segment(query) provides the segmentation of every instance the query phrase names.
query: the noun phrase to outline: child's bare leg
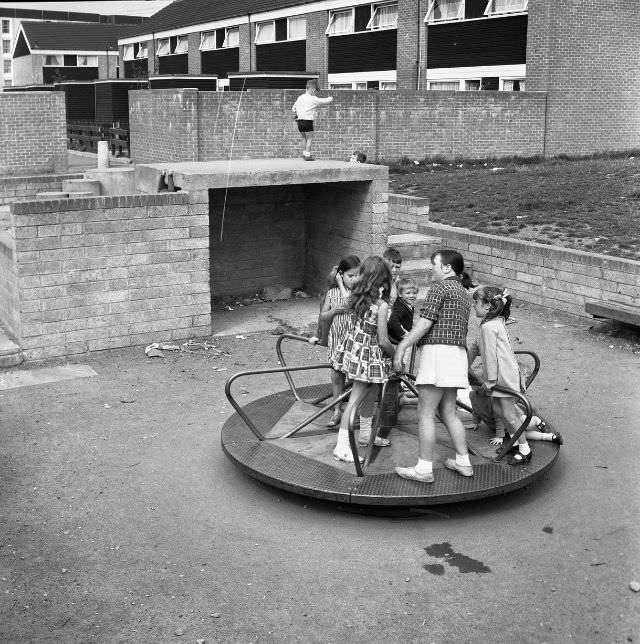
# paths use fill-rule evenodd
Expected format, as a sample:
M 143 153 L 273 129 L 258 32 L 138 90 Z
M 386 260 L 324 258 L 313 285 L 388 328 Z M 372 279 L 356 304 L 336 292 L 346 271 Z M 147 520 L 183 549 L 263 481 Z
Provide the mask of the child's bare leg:
M 456 398 L 457 390 L 454 388 L 444 388 L 444 392 L 439 405 L 439 409 L 442 420 L 448 432 L 452 439 L 457 454 L 464 455 L 468 455 L 468 450 L 466 440 L 466 434 L 462 423 L 456 413 Z
M 501 445 L 504 441 L 506 430 L 506 425 L 504 417 L 502 415 L 501 407 L 498 398 L 490 398 L 490 402 L 496 433 L 496 437 L 489 442 L 493 445 Z
M 353 462 L 353 458 L 349 440 L 348 421 L 353 409 L 357 410 L 368 393 L 371 386 L 370 383 L 354 381 L 348 402 L 341 419 L 337 443 L 333 453 L 336 459 L 348 462 Z
M 505 420 L 507 428 L 511 427 L 511 432 L 515 433 L 522 423 L 516 408 L 514 397 L 500 397 L 495 399 L 499 402 L 501 414 Z M 518 451 L 507 461 L 511 465 L 516 465 L 528 462 L 531 458 L 531 450 L 528 444 L 524 430 L 518 437 Z
M 343 373 L 335 369 L 331 369 L 331 379 L 333 400 L 343 393 L 345 386 L 345 378 Z M 341 404 L 338 404 L 333 410 L 332 416 L 330 420 L 327 424 L 328 427 L 336 427 L 340 424 L 341 410 Z
M 311 153 L 311 148 L 313 136 L 313 132 L 306 132 L 304 133 L 305 143 L 305 156 L 309 156 Z
M 375 401 L 379 394 L 380 389 L 379 385 L 373 385 L 363 401 L 360 410 L 360 422 L 359 443 L 363 445 L 369 442 L 371 435 Z M 384 447 L 388 446 L 392 443 L 387 438 L 375 437 L 375 445 L 379 447 Z

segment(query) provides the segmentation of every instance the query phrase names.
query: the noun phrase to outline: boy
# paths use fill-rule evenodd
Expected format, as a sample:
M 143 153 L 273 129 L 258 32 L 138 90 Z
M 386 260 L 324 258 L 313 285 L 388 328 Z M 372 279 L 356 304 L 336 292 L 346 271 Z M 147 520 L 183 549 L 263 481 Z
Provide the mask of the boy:
M 292 108 L 294 114 L 294 118 L 297 122 L 299 131 L 304 141 L 303 159 L 306 161 L 313 161 L 314 159 L 311 155 L 311 145 L 313 137 L 315 113 L 319 107 L 327 105 L 333 101 L 333 97 L 321 98 L 315 96 L 319 90 L 319 84 L 317 79 L 309 79 L 306 84 L 306 92 L 298 97 Z
M 391 247 L 386 249 L 383 254 L 383 259 L 391 271 L 392 277 L 392 283 L 389 303 L 390 311 L 393 306 L 397 297 L 397 282 L 400 276 L 402 264 L 402 257 L 399 251 L 395 248 Z
M 414 310 L 414 306 L 418 293 L 418 289 L 414 280 L 410 278 L 402 278 L 397 281 L 397 286 L 398 296 L 392 308 L 391 314 L 388 323 L 388 335 L 392 343 L 398 344 L 402 339 L 413 327 Z
M 354 151 L 349 160 L 350 163 L 365 163 L 367 158 L 366 154 L 360 151 Z

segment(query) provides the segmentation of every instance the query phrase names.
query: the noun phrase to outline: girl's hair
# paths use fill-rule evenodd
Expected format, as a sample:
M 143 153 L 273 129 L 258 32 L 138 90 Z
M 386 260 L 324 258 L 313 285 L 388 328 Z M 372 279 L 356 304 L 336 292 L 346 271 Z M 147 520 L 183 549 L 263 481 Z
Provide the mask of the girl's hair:
M 512 301 L 512 296 L 507 293 L 506 289 L 488 286 L 484 286 L 477 289 L 473 294 L 473 299 L 489 305 L 489 310 L 483 319 L 481 324 L 497 317 L 502 317 L 506 320 L 509 319 Z
M 378 256 L 371 256 L 366 258 L 360 266 L 360 270 L 358 278 L 353 287 L 349 301 L 348 308 L 353 311 L 357 318 L 363 316 L 372 304 L 376 302 L 381 298 L 388 301 L 391 288 L 392 278 L 391 272 L 388 266 L 382 258 Z M 379 291 L 382 287 L 382 293 Z
M 354 255 L 350 255 L 341 259 L 338 265 L 332 269 L 329 277 L 328 284 L 328 288 L 336 288 L 338 285 L 336 279 L 336 274 L 346 272 L 361 265 L 361 261 L 359 257 Z
M 441 264 L 446 265 L 450 265 L 455 274 L 461 278 L 462 286 L 466 289 L 475 288 L 476 285 L 472 282 L 470 275 L 464 270 L 464 261 L 463 257 L 458 251 L 443 249 L 437 251 L 431 255 L 431 261 L 433 262 L 436 256 L 440 255 Z

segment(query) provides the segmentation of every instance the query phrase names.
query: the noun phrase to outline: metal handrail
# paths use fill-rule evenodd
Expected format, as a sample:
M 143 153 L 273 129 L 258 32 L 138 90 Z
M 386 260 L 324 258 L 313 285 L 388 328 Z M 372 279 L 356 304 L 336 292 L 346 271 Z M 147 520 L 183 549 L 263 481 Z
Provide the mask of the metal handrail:
M 284 367 L 286 367 L 286 362 L 282 350 L 282 344 L 285 339 L 300 341 L 308 344 L 308 337 L 285 333 L 279 336 L 276 342 L 276 351 L 280 364 Z M 331 397 L 331 394 L 321 396 L 321 397 L 311 400 L 303 399 L 298 393 L 292 378 L 287 371 L 284 373 L 292 392 L 296 400 L 315 405 Z M 331 367 L 328 363 L 326 366 Z
M 519 350 L 514 352 L 514 354 L 519 355 L 527 355 L 531 356 L 534 361 L 534 368 L 531 374 L 527 378 L 525 383 L 527 388 L 530 386 L 536 377 L 540 369 L 541 362 L 539 356 L 535 352 L 527 350 Z
M 525 418 L 520 427 L 516 430 L 507 443 L 503 443 L 501 451 L 494 459 L 496 462 L 501 460 L 506 454 L 508 454 L 517 441 L 519 437 L 529 424 L 533 415 L 533 411 L 530 403 L 526 397 L 521 393 L 505 387 L 495 385 L 492 390 L 504 393 L 517 398 L 523 405 L 525 409 Z
M 225 395 L 238 414 L 249 428 L 260 441 L 267 439 L 255 426 L 243 411 L 231 394 L 231 386 L 235 380 L 241 377 L 245 377 L 251 375 L 257 375 L 273 373 L 288 373 L 292 371 L 297 371 L 323 369 L 331 368 L 329 364 L 319 364 L 321 365 L 298 366 L 290 367 L 268 368 L 258 370 L 246 371 L 240 372 L 228 378 L 225 385 Z

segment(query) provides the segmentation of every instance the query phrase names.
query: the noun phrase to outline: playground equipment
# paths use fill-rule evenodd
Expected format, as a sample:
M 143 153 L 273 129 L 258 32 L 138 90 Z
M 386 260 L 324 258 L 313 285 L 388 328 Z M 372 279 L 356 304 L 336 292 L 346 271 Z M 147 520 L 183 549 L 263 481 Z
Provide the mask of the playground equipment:
M 395 465 L 413 465 L 418 457 L 416 405 L 403 404 L 411 394 L 417 395 L 411 374 L 395 374 L 382 386 L 369 445 L 359 453 L 354 431 L 355 413 L 349 419 L 350 443 L 354 458 L 353 464 L 335 461 L 332 455 L 337 433 L 325 427 L 334 407 L 349 397 L 349 389 L 336 399 L 332 397 L 327 363 L 298 366 L 287 366 L 283 352 L 284 341 L 308 342 L 308 338 L 284 333 L 275 343 L 280 367 L 240 372 L 230 377 L 224 391 L 236 412 L 224 424 L 221 437 L 222 447 L 226 455 L 248 475 L 278 488 L 309 497 L 362 506 L 408 506 L 419 507 L 472 500 L 506 493 L 531 484 L 552 467 L 559 453 L 559 446 L 549 441 L 538 441 L 533 445 L 534 458 L 526 465 L 510 466 L 506 462 L 509 449 L 528 425 L 533 413 L 529 399 L 519 392 L 501 389 L 516 397 L 526 416 L 521 426 L 499 456 L 489 442 L 489 431 L 467 431 L 467 440 L 475 476 L 466 478 L 444 467 L 444 460 L 455 453 L 446 429 L 439 424 L 434 465 L 435 483 L 427 484 L 404 479 L 394 474 Z M 240 406 L 232 391 L 237 380 L 282 373 L 290 387 Z M 541 368 L 539 358 L 532 352 L 518 351 L 518 359 L 527 361 L 527 389 Z M 294 376 L 311 377 L 326 369 L 326 384 L 295 385 Z M 392 439 L 391 447 L 379 448 L 372 443 L 377 435 Z M 458 401 L 459 407 L 470 412 L 469 407 Z

